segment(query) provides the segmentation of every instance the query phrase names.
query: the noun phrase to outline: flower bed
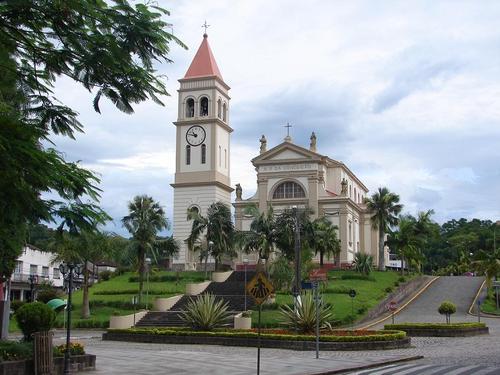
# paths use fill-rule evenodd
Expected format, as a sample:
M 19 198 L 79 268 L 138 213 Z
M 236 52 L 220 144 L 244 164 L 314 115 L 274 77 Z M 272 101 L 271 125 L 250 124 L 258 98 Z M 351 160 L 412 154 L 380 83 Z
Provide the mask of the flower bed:
M 104 340 L 165 343 L 180 344 L 206 344 L 236 346 L 256 346 L 258 335 L 256 331 L 217 330 L 208 332 L 174 328 L 170 329 L 156 328 L 131 328 L 133 329 L 108 330 L 103 336 Z M 399 348 L 409 346 L 410 340 L 403 331 L 383 331 L 323 331 L 320 337 L 320 350 L 361 350 Z M 296 334 L 288 330 L 262 330 L 261 337 L 261 345 L 265 347 L 301 350 L 314 350 L 316 337 L 311 334 Z
M 445 323 L 412 323 L 390 324 L 385 325 L 383 329 L 390 330 L 400 330 L 405 332 L 410 336 L 423 336 L 430 337 L 434 336 L 441 337 L 461 337 L 478 335 L 483 334 L 488 334 L 489 330 L 485 323 L 463 322 L 453 323 L 449 324 Z

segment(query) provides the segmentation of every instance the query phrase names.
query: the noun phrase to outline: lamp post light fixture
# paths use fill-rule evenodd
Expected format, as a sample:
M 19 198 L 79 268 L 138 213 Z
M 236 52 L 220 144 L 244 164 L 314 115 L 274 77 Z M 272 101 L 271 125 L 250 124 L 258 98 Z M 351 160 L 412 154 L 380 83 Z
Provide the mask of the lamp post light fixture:
M 206 256 L 207 261 L 209 256 L 212 252 L 212 250 L 214 243 L 214 242 L 210 240 L 209 242 L 208 240 L 208 251 L 206 255 Z M 215 270 L 215 266 L 214 264 L 214 268 Z
M 72 299 L 73 279 L 74 276 L 79 276 L 82 271 L 82 265 L 69 262 L 65 263 L 61 263 L 58 268 L 63 276 L 63 279 L 67 279 L 68 291 L 68 298 L 66 310 L 67 312 L 67 320 L 66 349 L 64 355 L 64 367 L 63 374 L 70 374 L 70 348 L 71 326 Z
M 146 306 L 146 310 L 148 310 L 149 305 L 149 278 L 151 263 L 151 258 L 147 257 L 145 259 L 145 263 L 147 268 L 146 272 Z
M 249 262 L 248 258 L 244 258 L 243 260 L 244 268 L 244 311 L 247 311 L 247 294 L 246 290 L 247 280 L 247 266 Z
M 33 274 L 31 274 L 28 276 L 28 280 L 30 284 L 30 301 L 28 302 L 33 302 L 35 301 L 34 294 L 34 290 L 35 290 L 34 286 L 37 281 L 37 275 Z

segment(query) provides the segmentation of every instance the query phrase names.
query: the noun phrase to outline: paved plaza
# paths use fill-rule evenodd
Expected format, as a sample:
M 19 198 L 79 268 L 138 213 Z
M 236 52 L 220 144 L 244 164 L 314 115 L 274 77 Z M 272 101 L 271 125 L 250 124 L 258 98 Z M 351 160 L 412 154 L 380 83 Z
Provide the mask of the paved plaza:
M 431 375 L 446 374 L 462 375 L 471 374 L 500 374 L 500 319 L 492 318 L 481 318 L 490 327 L 490 335 L 460 338 L 416 337 L 412 339 L 412 347 L 405 349 L 374 351 L 349 351 L 321 352 L 318 361 L 313 352 L 272 349 L 262 348 L 261 374 L 323 374 L 340 372 L 358 374 L 427 374 Z M 75 331 L 74 339 L 84 343 L 88 353 L 97 355 L 97 374 L 256 374 L 256 348 L 191 345 L 150 344 L 106 341 L 101 341 L 101 331 Z M 458 321 L 477 321 L 476 317 L 466 313 L 482 281 L 480 278 L 454 277 L 444 277 L 439 279 L 397 316 L 396 321 L 443 321 L 436 308 L 443 299 L 449 299 L 457 304 L 457 312 L 451 320 Z M 64 332 L 58 330 L 55 336 L 56 342 L 64 342 Z M 391 361 L 406 360 L 421 356 L 422 359 L 406 361 L 396 364 Z M 370 369 L 358 369 L 368 365 Z

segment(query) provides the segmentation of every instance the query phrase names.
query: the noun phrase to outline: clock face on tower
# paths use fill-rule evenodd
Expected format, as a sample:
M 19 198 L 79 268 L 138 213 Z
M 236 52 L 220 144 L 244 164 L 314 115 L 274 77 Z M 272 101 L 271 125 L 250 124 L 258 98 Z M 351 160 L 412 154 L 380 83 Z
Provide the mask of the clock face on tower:
M 204 128 L 198 125 L 194 125 L 189 128 L 186 134 L 186 140 L 189 145 L 193 146 L 197 146 L 201 144 L 205 141 L 206 135 Z

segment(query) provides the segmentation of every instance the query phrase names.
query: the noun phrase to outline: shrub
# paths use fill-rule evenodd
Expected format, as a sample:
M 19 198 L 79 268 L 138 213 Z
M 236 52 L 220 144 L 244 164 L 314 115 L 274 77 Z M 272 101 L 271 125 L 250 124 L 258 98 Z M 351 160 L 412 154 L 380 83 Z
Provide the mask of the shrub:
M 30 341 L 33 333 L 41 331 L 49 331 L 54 325 L 56 317 L 56 313 L 51 308 L 45 304 L 40 302 L 35 302 L 26 304 L 19 308 L 15 315 L 18 324 L 23 334 L 25 341 Z
M 340 285 L 342 286 L 338 286 L 330 287 L 326 288 L 324 292 L 326 293 L 333 294 L 349 294 L 349 293 L 351 289 L 350 287 L 344 286 Z
M 32 344 L 23 342 L 19 343 L 20 342 L 8 341 L 0 341 L 0 362 L 5 361 L 12 361 L 19 360 L 28 359 L 32 358 L 33 348 Z
M 390 287 L 390 286 L 386 288 L 385 291 L 387 293 L 392 293 L 393 291 L 393 287 Z
M 37 301 L 41 302 L 42 303 L 46 303 L 51 300 L 53 299 L 60 298 L 62 294 L 60 291 L 52 287 L 48 288 L 44 288 L 43 290 L 38 291 L 37 296 Z
M 368 309 L 368 307 L 364 305 L 360 306 L 357 310 L 357 313 L 360 315 L 365 313 Z
M 182 279 L 182 280 L 192 282 L 201 282 L 205 280 L 204 274 L 195 275 L 197 274 L 190 274 L 187 276 L 182 276 L 181 277 L 182 273 L 175 275 L 150 275 L 149 280 L 151 282 L 174 282 L 178 283 L 178 281 Z M 139 282 L 139 276 L 135 275 L 129 277 L 128 280 L 130 282 Z
M 399 285 L 399 281 L 395 281 L 394 284 L 395 287 L 398 287 Z
M 364 275 L 369 275 L 372 270 L 373 266 L 373 257 L 363 252 L 359 252 L 355 254 L 353 265 L 354 266 L 354 270 Z
M 207 293 L 189 301 L 185 309 L 180 315 L 182 320 L 189 326 L 197 330 L 205 330 L 209 331 L 226 322 L 229 317 L 227 311 L 228 307 L 228 303 L 223 301 L 222 299 L 216 300 L 216 297 L 211 294 Z
M 305 293 L 301 295 L 301 304 L 296 308 L 285 305 L 280 308 L 280 312 L 283 319 L 283 323 L 285 326 L 297 328 L 302 332 L 313 332 L 316 327 L 316 307 L 312 293 Z M 333 316 L 330 306 L 327 306 L 321 299 L 319 302 L 319 326 L 321 330 L 326 328 L 331 329 L 331 320 Z
M 70 346 L 69 347 L 70 351 L 70 355 L 81 355 L 85 354 L 84 346 L 82 344 L 74 342 L 70 342 Z M 67 349 L 66 348 L 66 344 L 60 344 L 62 345 L 55 346 L 53 349 L 53 355 L 56 357 L 63 357 Z
M 360 280 L 371 281 L 375 281 L 375 278 L 371 276 L 367 275 L 359 274 L 344 274 L 340 276 L 342 280 Z
M 276 291 L 287 290 L 291 284 L 293 280 L 294 276 L 294 272 L 291 265 L 287 258 L 283 256 L 279 256 L 272 262 L 269 268 L 270 272 L 271 281 Z
M 114 272 L 113 272 L 109 270 L 105 270 L 101 272 L 100 272 L 98 276 L 100 281 L 107 281 L 111 279 L 114 275 Z
M 451 321 L 451 315 L 455 313 L 456 311 L 456 305 L 449 301 L 445 301 L 443 302 L 442 302 L 438 309 L 438 311 L 441 315 L 445 315 L 446 319 L 446 323 L 449 324 Z
M 22 306 L 26 304 L 26 302 L 25 301 L 15 300 L 13 301 L 11 301 L 10 307 L 11 309 L 14 313 Z
M 405 282 L 406 282 L 406 278 L 404 276 L 400 276 L 398 279 L 398 281 L 402 283 Z
M 409 323 L 387 324 L 384 327 L 384 329 L 389 330 L 394 330 L 417 329 L 448 329 L 453 330 L 467 328 L 482 328 L 486 327 L 486 323 L 470 322 L 463 322 L 459 323 L 455 323 L 451 324 L 445 323 Z

